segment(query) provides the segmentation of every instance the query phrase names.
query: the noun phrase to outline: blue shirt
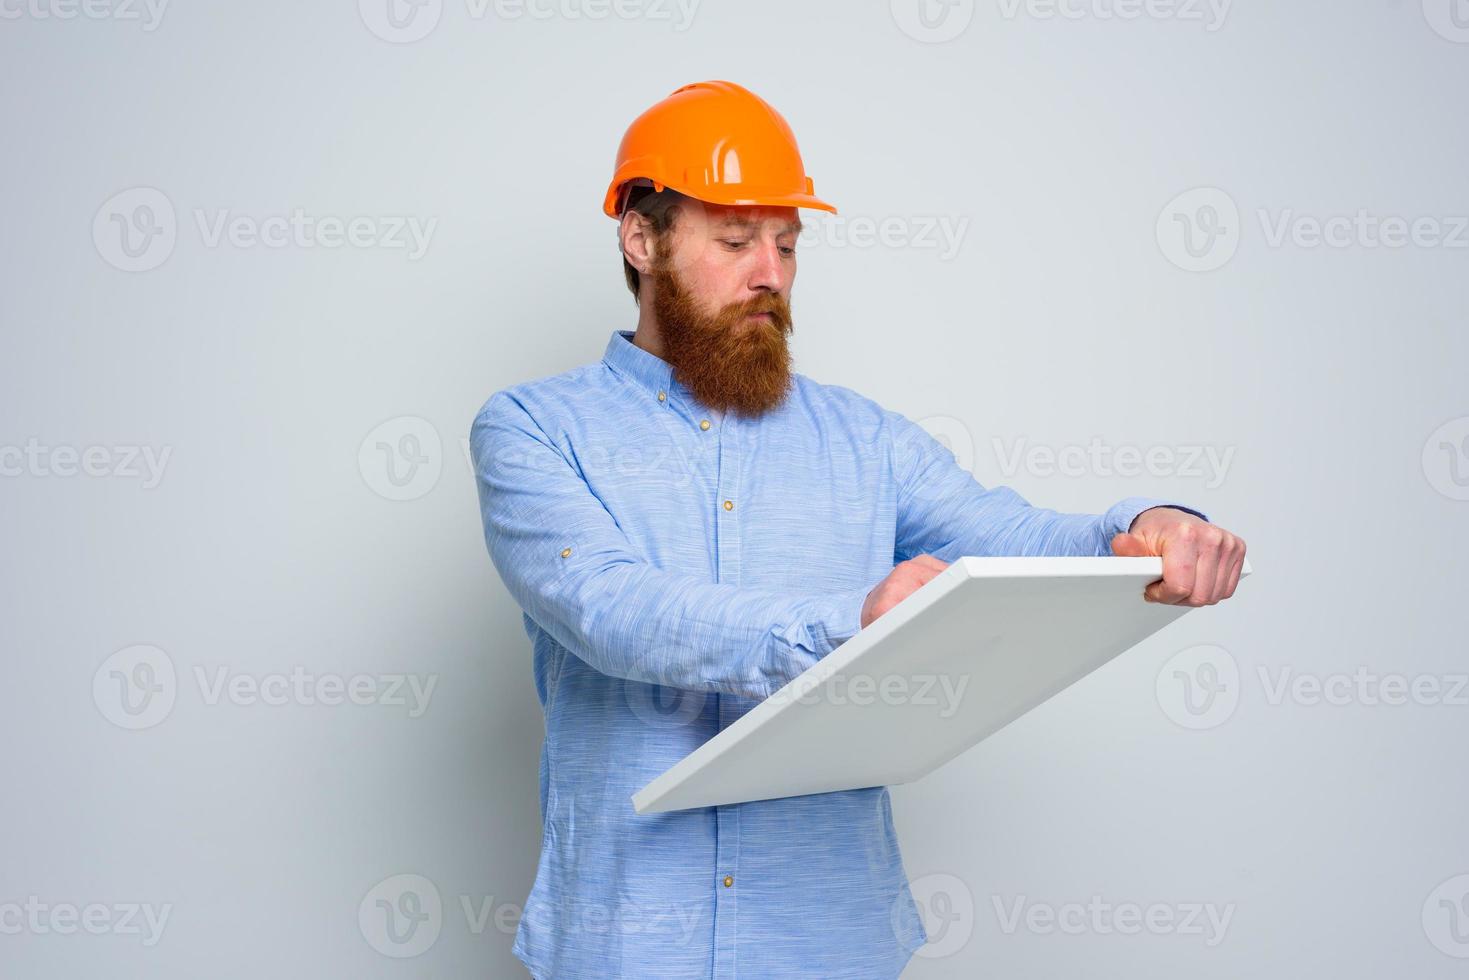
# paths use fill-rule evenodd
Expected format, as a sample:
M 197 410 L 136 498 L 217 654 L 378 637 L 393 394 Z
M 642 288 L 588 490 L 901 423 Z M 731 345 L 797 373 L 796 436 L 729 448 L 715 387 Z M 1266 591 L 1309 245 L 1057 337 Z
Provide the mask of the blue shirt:
M 492 562 L 523 612 L 546 729 L 538 776 L 543 836 L 536 877 L 512 949 L 538 978 L 895 978 L 927 936 L 905 877 L 886 786 L 639 816 L 630 795 L 857 633 L 864 596 L 899 562 L 925 552 L 948 562 L 963 555 L 1109 555 L 1111 538 L 1158 499 L 1127 497 L 1100 515 L 1070 514 L 1032 506 L 1010 488 L 981 486 L 923 427 L 847 388 L 795 375 L 783 404 L 756 419 L 708 410 L 673 378 L 670 364 L 632 344 L 630 331 L 613 331 L 601 361 L 495 392 L 475 418 L 470 436 L 485 535 Z

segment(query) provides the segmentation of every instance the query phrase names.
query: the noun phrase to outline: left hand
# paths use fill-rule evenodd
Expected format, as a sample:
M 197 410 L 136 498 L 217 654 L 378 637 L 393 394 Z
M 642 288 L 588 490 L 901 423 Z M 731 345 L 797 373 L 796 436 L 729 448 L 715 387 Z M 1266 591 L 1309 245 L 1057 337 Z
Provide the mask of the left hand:
M 1243 539 L 1190 513 L 1171 507 L 1158 506 L 1144 511 L 1135 518 L 1128 532 L 1115 535 L 1110 544 L 1115 555 L 1124 557 L 1161 556 L 1163 560 L 1163 578 L 1149 584 L 1144 591 L 1146 601 L 1192 606 L 1211 605 L 1234 594 L 1245 557 L 1246 545 Z

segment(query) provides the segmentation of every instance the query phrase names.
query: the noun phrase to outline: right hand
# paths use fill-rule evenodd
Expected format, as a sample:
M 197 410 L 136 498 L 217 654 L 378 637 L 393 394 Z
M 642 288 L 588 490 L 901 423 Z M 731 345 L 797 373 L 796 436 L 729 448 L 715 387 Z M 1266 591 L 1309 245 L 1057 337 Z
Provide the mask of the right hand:
M 928 554 L 922 554 L 899 564 L 866 595 L 861 611 L 861 627 L 865 628 L 873 621 L 946 569 L 949 564 Z

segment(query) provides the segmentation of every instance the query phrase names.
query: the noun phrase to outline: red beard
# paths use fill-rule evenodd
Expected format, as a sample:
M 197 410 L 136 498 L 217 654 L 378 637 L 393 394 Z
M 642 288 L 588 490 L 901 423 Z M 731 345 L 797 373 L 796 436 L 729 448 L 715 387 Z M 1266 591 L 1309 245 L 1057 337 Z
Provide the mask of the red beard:
M 666 361 L 672 365 L 674 378 L 686 387 L 702 405 L 721 411 L 732 411 L 743 416 L 757 416 L 779 405 L 788 393 L 791 381 L 791 357 L 787 337 L 793 330 L 789 305 L 778 293 L 763 293 L 745 302 L 728 305 L 712 316 L 704 312 L 691 294 L 684 288 L 660 241 L 652 286 L 653 309 L 658 321 Z M 765 312 L 769 317 L 747 318 Z

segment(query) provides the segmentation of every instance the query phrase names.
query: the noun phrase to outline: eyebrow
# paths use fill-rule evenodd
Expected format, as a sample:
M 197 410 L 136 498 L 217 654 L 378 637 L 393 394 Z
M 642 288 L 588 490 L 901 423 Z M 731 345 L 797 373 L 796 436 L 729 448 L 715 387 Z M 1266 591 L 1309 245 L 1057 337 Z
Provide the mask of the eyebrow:
M 716 227 L 725 228 L 733 226 L 748 230 L 754 225 L 761 223 L 759 220 L 735 214 L 728 214 L 718 222 Z M 782 233 L 789 234 L 798 234 L 803 230 L 804 226 L 798 217 L 786 223 Z

